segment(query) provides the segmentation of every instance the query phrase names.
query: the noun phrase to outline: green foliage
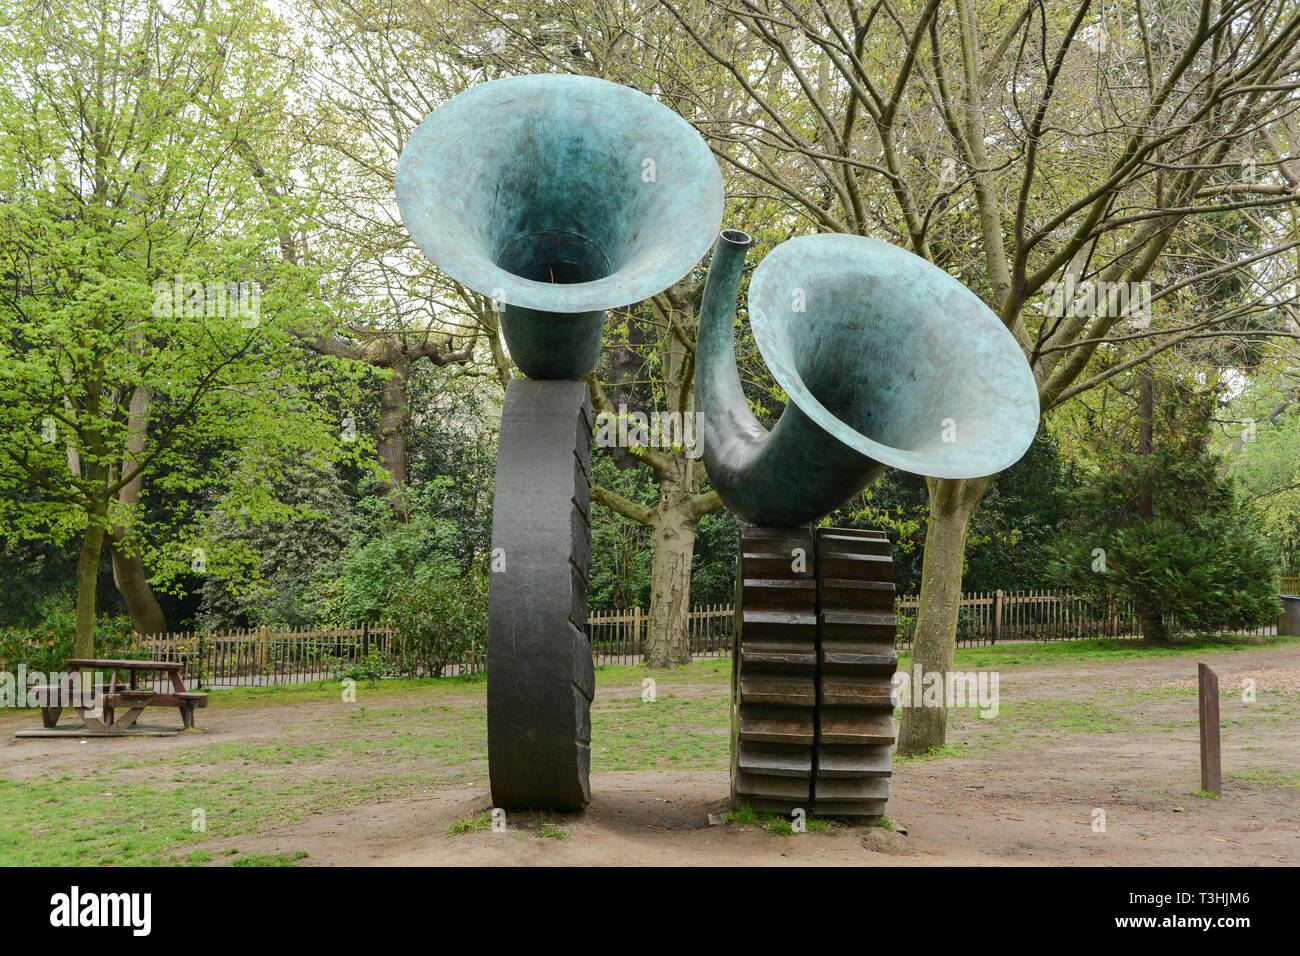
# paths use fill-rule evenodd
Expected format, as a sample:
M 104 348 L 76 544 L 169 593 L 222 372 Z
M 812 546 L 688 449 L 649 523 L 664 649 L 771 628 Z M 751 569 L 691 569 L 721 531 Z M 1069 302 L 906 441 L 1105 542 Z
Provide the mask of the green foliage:
M 299 861 L 308 858 L 309 854 L 305 851 L 295 851 L 291 853 L 280 853 L 268 854 L 256 853 L 241 857 L 230 864 L 234 867 L 290 867 Z
M 591 506 L 592 546 L 588 588 L 588 605 L 591 610 L 613 610 L 636 606 L 647 607 L 649 602 L 653 556 L 649 529 L 598 504 Z M 592 456 L 593 481 L 626 498 L 641 503 L 650 503 L 655 495 L 649 469 L 636 467 L 620 470 L 612 454 L 598 452 Z
M 1063 460 L 1059 443 L 1046 428 L 1042 428 L 1025 456 L 994 479 L 974 515 L 968 529 L 963 587 L 965 591 L 1021 590 L 1046 588 L 1050 584 L 1045 567 L 1055 551 L 1060 525 L 1068 513 L 1070 491 L 1076 480 L 1073 466 Z M 900 594 L 919 593 L 929 504 L 925 478 L 890 469 L 864 493 L 825 520 L 835 526 L 885 529 L 893 546 L 895 584 Z
M 284 64 L 293 40 L 257 0 L 236 0 L 176 19 L 158 7 L 72 0 L 58 9 L 5 2 L 0 47 L 0 183 L 5 227 L 0 236 L 0 531 L 7 539 L 86 540 L 88 569 L 78 583 L 83 645 L 88 642 L 101 532 L 115 532 L 131 547 L 147 550 L 157 583 L 174 582 L 194 565 L 197 529 L 183 521 L 185 506 L 200 490 L 226 483 L 243 509 L 257 513 L 266 484 L 283 474 L 284 462 L 318 462 L 345 455 L 335 423 L 307 396 L 347 390 L 359 373 L 332 359 L 302 361 L 301 339 L 331 328 L 337 316 L 319 295 L 320 268 L 286 258 L 281 240 L 312 217 L 308 194 L 271 196 L 248 171 L 249 151 L 274 180 L 286 181 L 295 157 L 274 125 L 285 115 Z M 150 499 L 170 502 L 177 540 L 150 540 L 142 524 Z
M 692 569 L 691 598 L 694 604 L 728 604 L 734 601 L 736 584 L 735 577 L 738 555 L 740 521 L 729 509 L 720 509 L 704 516 L 698 525 Z
M 1223 471 L 1221 459 L 1209 450 L 1210 419 L 1216 407 L 1215 396 L 1178 382 L 1161 382 L 1164 397 L 1153 427 L 1156 438 L 1151 454 L 1137 454 L 1116 443 L 1116 436 L 1099 434 L 1093 443 L 1098 466 L 1090 482 L 1081 486 L 1073 497 L 1073 517 L 1048 569 L 1057 584 L 1103 600 L 1128 599 L 1149 610 L 1143 629 L 1149 639 L 1164 639 L 1155 615 L 1171 616 L 1183 627 L 1197 632 L 1260 626 L 1277 614 L 1276 557 L 1258 516 L 1244 507 Z M 1138 503 L 1144 493 L 1150 496 L 1151 516 L 1143 516 Z
M 437 489 L 431 507 L 438 516 L 448 522 L 452 534 L 442 543 L 460 566 L 466 567 L 489 550 L 499 408 L 485 397 L 482 385 L 472 378 L 468 384 L 446 370 L 427 363 L 417 363 L 412 370 L 409 389 L 411 406 L 422 411 L 412 418 L 407 431 L 408 481 L 416 487 L 430 486 Z
M 461 575 L 445 563 L 423 567 L 414 579 L 398 581 L 390 590 L 387 617 L 400 641 L 402 666 L 410 677 L 421 675 L 440 677 L 448 665 L 473 659 L 484 661 L 487 647 L 487 607 L 488 585 L 486 575 L 474 571 Z
M 272 486 L 266 508 L 253 515 L 231 505 L 231 495 L 225 495 L 213 505 L 208 519 L 211 529 L 209 548 L 213 558 L 202 578 L 203 626 L 210 630 L 267 627 L 307 627 L 324 610 L 325 598 L 316 585 L 321 575 L 328 576 L 345 544 L 351 518 L 347 490 L 334 468 L 327 463 L 318 468 L 297 467 Z
M 1253 509 L 1261 515 L 1278 552 L 1283 573 L 1300 575 L 1300 405 L 1296 404 L 1297 389 L 1288 376 L 1260 375 L 1232 402 L 1224 416 L 1229 422 L 1219 440 L 1225 451 L 1233 477 L 1239 481 L 1242 493 Z
M 461 563 L 457 554 L 458 529 L 454 521 L 444 516 L 447 500 L 455 497 L 455 488 L 450 478 L 440 478 L 421 485 L 408 485 L 405 491 L 409 520 L 397 521 L 389 497 L 375 493 L 374 486 L 367 486 L 348 519 L 345 550 L 336 560 L 316 571 L 313 584 L 313 600 L 320 601 L 315 623 L 338 625 L 386 621 L 392 596 L 402 583 L 432 572 L 444 577 L 467 573 L 473 563 Z
M 28 540 L 6 541 L 0 535 L 0 577 L 6 584 L 0 591 L 0 626 L 38 625 L 52 607 L 72 605 L 75 599 L 71 585 L 75 574 L 75 560 L 53 542 Z
M 47 674 L 66 671 L 66 661 L 74 656 L 75 616 L 71 610 L 50 611 L 45 620 L 36 626 L 20 627 L 11 626 L 0 630 L 0 671 L 14 672 L 21 663 L 29 672 L 38 671 Z M 148 656 L 135 648 L 130 618 L 121 617 L 98 617 L 95 623 L 95 644 L 97 656 L 116 659 L 136 659 Z
M 444 835 L 450 837 L 463 835 L 471 833 L 489 831 L 492 825 L 492 814 L 490 810 L 484 810 L 477 814 L 467 814 L 460 817 L 445 828 Z
M 384 651 L 376 646 L 372 646 L 361 658 L 353 660 L 338 659 L 331 670 L 335 680 L 349 679 L 355 681 L 376 684 L 381 678 L 399 676 L 405 672 L 402 660 Z

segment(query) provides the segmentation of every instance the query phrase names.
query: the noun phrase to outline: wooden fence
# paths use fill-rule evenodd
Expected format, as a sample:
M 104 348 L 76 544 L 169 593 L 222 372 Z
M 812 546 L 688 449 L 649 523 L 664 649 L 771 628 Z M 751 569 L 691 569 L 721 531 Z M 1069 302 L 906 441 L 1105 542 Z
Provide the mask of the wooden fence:
M 267 629 L 219 633 L 169 634 L 137 639 L 136 653 L 156 659 L 184 662 L 183 676 L 189 686 L 286 684 L 330 678 L 362 664 L 373 649 L 383 652 L 390 660 L 404 661 L 404 643 L 388 626 L 361 626 L 332 629 L 299 630 Z M 1103 604 L 1076 594 L 1040 591 L 994 591 L 965 593 L 959 607 L 957 639 L 962 646 L 985 645 L 1005 641 L 1043 641 L 1141 637 L 1136 610 L 1130 602 Z M 590 613 L 586 628 L 596 664 L 635 664 L 644 659 L 649 615 L 641 608 Z M 729 657 L 733 634 L 733 606 L 719 604 L 696 606 L 688 616 L 688 644 L 694 658 Z M 897 600 L 898 628 L 896 647 L 909 649 L 919 604 L 916 596 L 903 596 Z M 466 659 L 444 668 L 444 676 L 472 674 L 485 670 L 485 648 L 475 646 Z M 1273 623 L 1234 634 L 1277 635 L 1277 624 Z M 1300 594 L 1300 587 L 1287 588 L 1286 578 L 1280 591 Z M 1166 623 L 1174 634 L 1181 629 L 1171 618 Z
M 971 646 L 987 645 L 1003 641 L 1051 641 L 1107 638 L 1136 639 L 1141 637 L 1139 617 L 1134 602 L 1126 600 L 1105 603 L 1086 596 L 1062 592 L 997 590 L 992 592 L 966 592 L 960 602 L 956 634 L 958 645 Z M 896 646 L 903 649 L 910 648 L 919 602 L 914 595 L 897 601 L 898 627 Z M 1230 632 L 1242 635 L 1277 635 L 1277 622 L 1273 621 L 1258 627 Z M 1171 633 L 1177 634 L 1183 629 L 1173 616 L 1167 615 L 1164 622 Z
M 958 608 L 957 642 L 964 646 L 988 645 L 1002 641 L 1053 641 L 1107 638 L 1132 639 L 1141 638 L 1137 608 L 1129 601 L 1103 604 L 1084 596 L 1057 591 L 965 592 Z M 590 615 L 588 629 L 597 663 L 636 663 L 642 659 L 647 615 L 639 608 Z M 689 616 L 688 642 L 694 657 L 729 656 L 733 630 L 731 605 L 697 606 Z M 910 649 L 919 603 L 917 596 L 902 596 L 895 602 L 898 621 L 896 648 Z M 1255 628 L 1232 632 L 1244 635 L 1276 635 L 1278 626 L 1273 622 Z M 1179 633 L 1179 622 L 1168 616 L 1165 623 L 1172 633 Z
M 242 630 L 223 633 L 176 633 L 137 637 L 135 651 L 154 660 L 179 661 L 185 664 L 181 674 L 188 686 L 252 686 L 293 683 L 330 678 L 340 671 L 365 659 L 373 648 L 395 657 L 401 654 L 400 642 L 389 627 L 363 625 L 355 627 L 324 629 L 270 629 Z M 449 673 L 469 671 L 475 663 L 472 659 L 467 665 L 454 667 Z
M 1300 596 L 1300 575 L 1282 575 L 1279 580 L 1279 593 L 1288 595 Z
M 587 634 L 592 644 L 593 656 L 597 664 L 636 664 L 644 657 L 649 614 L 639 607 L 617 611 L 596 612 L 588 616 Z M 731 654 L 734 612 L 732 605 L 697 605 L 690 613 L 688 619 L 688 645 L 694 657 L 725 657 Z

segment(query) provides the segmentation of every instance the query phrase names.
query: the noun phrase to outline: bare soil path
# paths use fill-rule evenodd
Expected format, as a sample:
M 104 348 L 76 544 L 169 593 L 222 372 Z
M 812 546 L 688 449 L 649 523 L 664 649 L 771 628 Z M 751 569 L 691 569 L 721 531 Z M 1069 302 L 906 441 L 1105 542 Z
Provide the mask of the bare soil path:
M 451 784 L 443 777 L 341 806 L 321 806 L 290 821 L 190 845 L 220 864 L 228 852 L 306 854 L 300 865 L 592 864 L 639 865 L 932 865 L 936 864 L 1055 865 L 1300 865 L 1300 646 L 1216 654 L 1206 658 L 1223 677 L 1224 792 L 1220 800 L 1194 795 L 1199 786 L 1194 656 L 1004 668 L 1000 673 L 1000 716 L 990 721 L 969 710 L 953 714 L 950 756 L 896 765 L 888 815 L 907 835 L 874 826 L 782 836 L 758 826 L 709 825 L 727 811 L 728 780 L 726 770 L 615 770 L 592 773 L 593 804 L 581 815 L 541 817 L 509 814 L 504 833 L 484 829 L 447 837 L 447 826 L 490 807 L 484 761 L 468 758 Z M 15 781 L 41 773 L 55 761 L 70 774 L 111 761 L 145 766 L 214 744 L 273 744 L 291 732 L 295 745 L 331 745 L 341 733 L 336 703 L 303 703 L 214 707 L 201 715 L 201 732 L 172 738 L 107 741 L 25 740 L 0 746 L 0 776 Z M 433 709 L 419 692 L 382 697 L 382 708 L 420 711 L 430 733 L 438 734 L 440 722 L 477 718 L 484 702 L 481 688 L 440 694 Z M 323 773 L 364 775 L 390 752 L 366 749 L 362 760 L 293 761 L 274 771 L 288 783 L 308 782 Z M 685 706 L 728 694 L 725 683 L 671 685 L 672 696 Z M 612 714 L 638 692 L 639 682 L 599 691 Z M 9 733 L 31 719 L 0 717 L 0 733 Z M 1241 693 L 1246 679 L 1255 680 L 1255 699 Z M 403 769 L 426 767 L 416 759 Z

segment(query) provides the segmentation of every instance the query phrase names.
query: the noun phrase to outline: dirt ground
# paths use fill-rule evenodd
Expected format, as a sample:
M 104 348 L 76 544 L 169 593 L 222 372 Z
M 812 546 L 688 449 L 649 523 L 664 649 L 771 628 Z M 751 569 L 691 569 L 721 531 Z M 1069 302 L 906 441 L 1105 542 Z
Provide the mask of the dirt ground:
M 550 817 L 563 838 L 541 838 L 537 819 L 512 814 L 503 833 L 484 830 L 447 837 L 448 824 L 491 806 L 485 779 L 475 785 L 414 792 L 314 812 L 292 823 L 195 845 L 220 861 L 225 851 L 308 854 L 299 865 L 563 865 L 919 865 L 950 864 L 1039 865 L 1300 865 L 1300 647 L 1216 654 L 1209 659 L 1227 692 L 1253 676 L 1260 696 L 1254 703 L 1224 696 L 1224 791 L 1220 800 L 1200 797 L 1195 697 L 1183 691 L 1197 664 L 1193 657 L 1152 658 L 1115 664 L 1009 668 L 1001 672 L 1001 700 L 1009 720 L 1019 700 L 1049 711 L 1059 703 L 1064 724 L 1054 731 L 1010 723 L 990 742 L 987 724 L 972 715 L 955 721 L 950 738 L 965 754 L 895 766 L 888 814 L 896 831 L 874 827 L 782 836 L 759 827 L 717 823 L 727 808 L 728 776 L 725 770 L 593 773 L 593 802 L 584 814 Z M 105 742 L 29 739 L 0 746 L 0 775 L 15 780 L 37 772 L 54 757 L 72 768 L 104 760 L 107 745 L 117 760 L 192 746 L 193 736 Z M 333 705 L 308 702 L 277 708 L 213 708 L 200 717 L 204 740 L 274 738 L 287 722 L 307 727 Z M 1108 699 L 1125 717 L 1119 728 L 1101 731 L 1089 723 L 1088 700 Z M 674 688 L 679 694 L 727 694 L 725 685 Z M 285 766 L 287 777 L 313 773 L 311 766 Z M 17 720 L 0 719 L 0 733 L 11 733 Z M 1104 832 L 1093 828 L 1098 809 L 1105 812 Z

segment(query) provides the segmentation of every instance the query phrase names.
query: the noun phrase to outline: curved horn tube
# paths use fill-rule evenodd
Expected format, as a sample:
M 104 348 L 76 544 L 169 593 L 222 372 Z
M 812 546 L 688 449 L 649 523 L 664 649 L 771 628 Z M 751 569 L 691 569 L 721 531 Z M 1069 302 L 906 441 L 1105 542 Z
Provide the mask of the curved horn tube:
M 742 390 L 735 359 L 735 318 L 740 279 L 752 238 L 741 230 L 723 230 L 715 247 L 702 301 L 697 347 L 696 410 L 701 416 L 700 431 L 705 465 L 718 494 L 732 511 L 751 523 L 777 527 L 798 525 L 812 521 L 841 504 L 883 472 L 885 467 L 829 436 L 791 402 L 770 434 L 754 417 Z
M 739 285 L 751 237 L 738 230 L 724 230 L 717 241 L 702 303 L 697 348 L 695 392 L 705 467 L 722 500 L 743 519 L 759 526 L 786 527 L 812 522 L 842 505 L 890 466 L 933 477 L 962 478 L 994 474 L 1020 459 L 1031 443 L 1038 424 L 1037 388 L 1018 344 L 996 316 L 965 285 L 927 261 L 882 241 L 847 235 L 805 236 L 782 243 L 763 260 L 749 284 L 749 314 L 756 341 L 771 373 L 790 399 L 770 434 L 753 417 L 743 392 L 735 363 L 734 328 Z

